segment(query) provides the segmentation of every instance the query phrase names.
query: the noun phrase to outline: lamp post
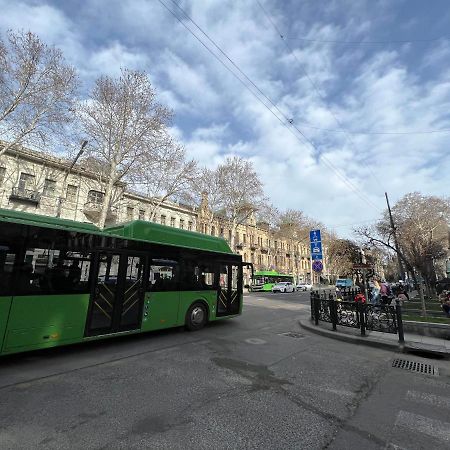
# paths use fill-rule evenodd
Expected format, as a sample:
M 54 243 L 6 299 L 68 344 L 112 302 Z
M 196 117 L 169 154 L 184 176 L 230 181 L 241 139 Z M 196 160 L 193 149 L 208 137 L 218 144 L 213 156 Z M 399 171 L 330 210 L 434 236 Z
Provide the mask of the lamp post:
M 66 184 L 69 173 L 70 173 L 77 161 L 81 156 L 84 152 L 84 150 L 89 141 L 83 139 L 80 149 L 77 154 L 74 158 L 69 168 L 66 172 L 63 180 L 62 187 L 62 194 L 59 198 L 57 212 L 56 217 L 60 218 L 62 209 L 63 197 L 64 193 L 66 190 Z

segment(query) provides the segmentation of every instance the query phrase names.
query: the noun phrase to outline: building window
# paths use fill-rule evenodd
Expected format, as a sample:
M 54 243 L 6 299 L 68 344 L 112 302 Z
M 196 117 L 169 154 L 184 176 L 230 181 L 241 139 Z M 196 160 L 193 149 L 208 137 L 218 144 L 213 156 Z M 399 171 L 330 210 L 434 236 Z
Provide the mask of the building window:
M 211 228 L 211 235 L 214 236 L 215 236 L 215 228 L 213 225 Z
M 139 211 L 139 220 L 145 220 L 145 210 L 141 209 Z
M 228 234 L 228 240 L 231 244 L 232 237 L 232 234 L 231 229 Z
M 175 218 L 173 217 L 171 217 L 170 221 L 170 225 L 171 227 L 175 227 Z
M 165 215 L 161 215 L 160 219 L 160 223 L 163 225 L 167 224 L 166 223 L 166 217 Z
M 53 197 L 55 196 L 56 186 L 56 181 L 49 179 L 45 179 L 44 183 L 43 194 L 49 197 Z
M 132 207 L 127 207 L 126 211 L 127 215 L 127 220 L 133 220 L 134 216 L 134 208 Z
M 246 234 L 243 234 L 243 243 L 246 244 Z
M 104 197 L 104 193 L 99 191 L 91 190 L 88 193 L 88 202 L 99 204 L 102 204 L 103 202 Z
M 184 219 L 180 219 L 179 225 L 180 229 L 184 229 Z
M 193 227 L 193 223 L 194 222 L 190 221 L 188 223 L 188 230 L 191 231 L 192 231 Z
M 3 184 L 5 176 L 6 170 L 6 168 L 4 167 L 0 167 L 0 185 Z
M 18 186 L 19 190 L 34 190 L 35 184 L 35 176 L 30 174 L 25 173 L 21 173 L 20 175 L 19 182 Z
M 69 185 L 67 186 L 66 195 L 66 201 L 71 202 L 76 202 L 78 187 L 74 185 Z

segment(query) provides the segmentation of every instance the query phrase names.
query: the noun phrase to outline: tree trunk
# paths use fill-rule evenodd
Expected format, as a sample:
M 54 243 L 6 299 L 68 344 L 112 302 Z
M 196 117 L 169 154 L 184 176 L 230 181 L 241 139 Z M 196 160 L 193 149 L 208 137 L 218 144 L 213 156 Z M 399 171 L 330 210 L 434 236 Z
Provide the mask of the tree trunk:
M 106 220 L 110 205 L 112 194 L 114 183 L 114 177 L 110 176 L 106 185 L 104 198 L 103 201 L 101 212 L 98 224 L 98 225 L 102 230 L 105 226 Z
M 237 228 L 237 224 L 235 219 L 233 219 L 231 230 L 231 237 L 230 246 L 233 252 L 235 252 L 235 236 Z
M 423 281 L 418 282 L 416 274 L 414 270 L 410 270 L 414 281 L 414 284 L 418 286 L 419 298 L 420 298 L 422 311 L 421 312 L 421 316 L 425 317 L 427 316 L 426 305 L 423 291 L 422 282 Z

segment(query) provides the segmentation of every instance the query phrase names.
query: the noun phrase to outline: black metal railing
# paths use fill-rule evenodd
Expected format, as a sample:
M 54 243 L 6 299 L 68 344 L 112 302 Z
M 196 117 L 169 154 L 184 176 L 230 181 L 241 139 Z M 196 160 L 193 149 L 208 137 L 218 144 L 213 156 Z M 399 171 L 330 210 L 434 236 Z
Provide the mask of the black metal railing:
M 40 201 L 41 193 L 34 190 L 26 189 L 19 187 L 13 187 L 10 195 L 10 199 L 15 200 L 21 200 L 29 202 L 38 204 Z
M 400 343 L 404 343 L 404 338 L 401 307 L 398 301 L 396 306 L 367 304 L 360 301 L 355 301 L 355 298 L 359 291 L 355 289 L 349 289 L 338 296 L 328 293 L 316 291 L 311 291 L 311 319 L 318 326 L 319 321 L 331 323 L 333 330 L 337 330 L 337 325 L 342 326 L 360 329 L 362 337 L 366 335 L 366 330 L 373 331 L 398 334 Z

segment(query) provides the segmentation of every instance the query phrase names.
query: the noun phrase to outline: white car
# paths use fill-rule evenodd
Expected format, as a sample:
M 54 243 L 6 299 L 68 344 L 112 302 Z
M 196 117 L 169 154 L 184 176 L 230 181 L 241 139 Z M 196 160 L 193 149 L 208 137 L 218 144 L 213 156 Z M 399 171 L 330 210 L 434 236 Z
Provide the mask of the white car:
M 311 291 L 313 287 L 312 284 L 302 283 L 298 283 L 296 287 L 297 291 Z
M 272 292 L 294 292 L 295 290 L 293 283 L 289 282 L 277 282 L 272 288 Z

